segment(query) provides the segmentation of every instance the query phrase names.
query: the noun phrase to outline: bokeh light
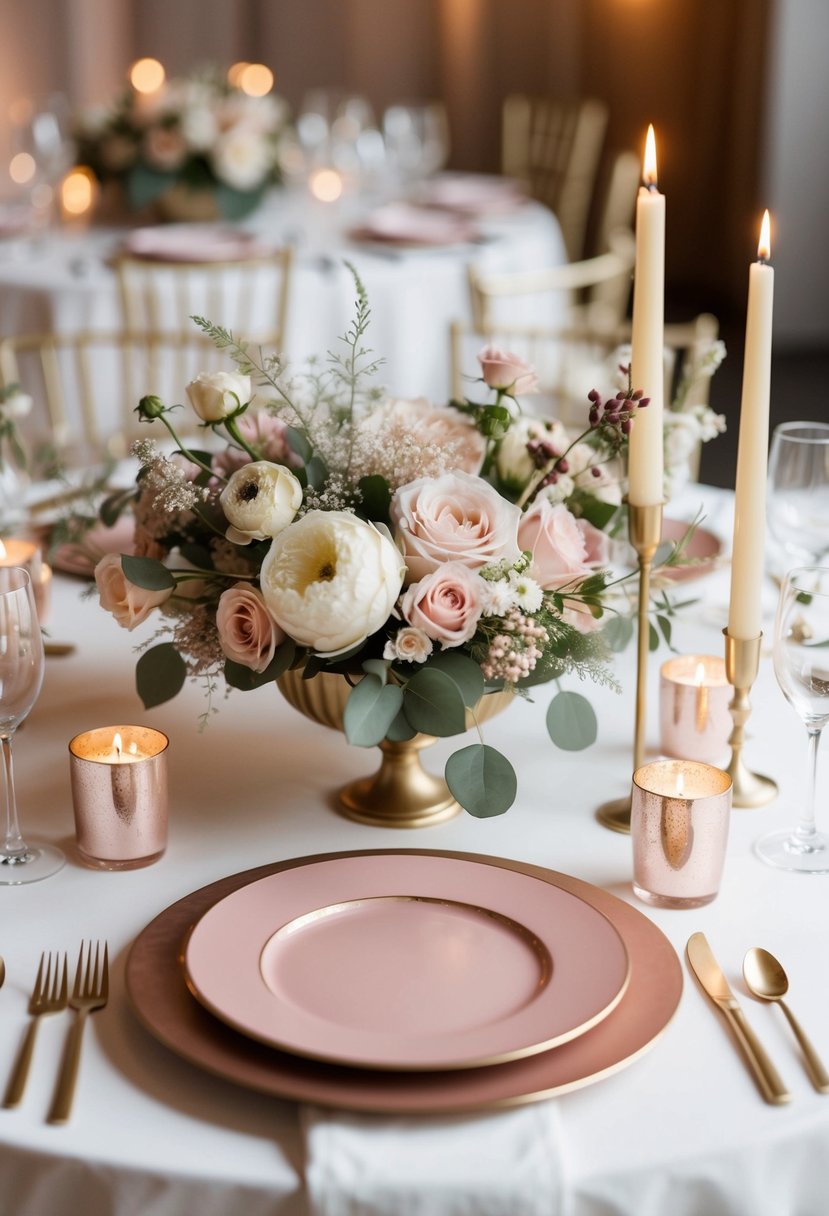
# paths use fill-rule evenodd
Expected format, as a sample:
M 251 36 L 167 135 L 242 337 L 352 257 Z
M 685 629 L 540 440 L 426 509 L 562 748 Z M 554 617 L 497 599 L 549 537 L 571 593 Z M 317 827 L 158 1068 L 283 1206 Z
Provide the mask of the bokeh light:
M 139 93 L 148 94 L 156 92 L 163 86 L 166 76 L 164 66 L 157 60 L 150 57 L 145 57 L 134 62 L 129 71 L 129 79 L 132 86 Z

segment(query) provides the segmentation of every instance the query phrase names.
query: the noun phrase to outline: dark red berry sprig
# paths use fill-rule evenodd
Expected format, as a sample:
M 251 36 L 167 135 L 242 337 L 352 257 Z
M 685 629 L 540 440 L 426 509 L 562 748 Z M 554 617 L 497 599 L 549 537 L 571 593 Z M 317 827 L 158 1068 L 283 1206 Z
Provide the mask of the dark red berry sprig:
M 591 404 L 589 414 L 589 426 L 600 433 L 602 438 L 612 446 L 617 448 L 621 445 L 623 436 L 628 436 L 631 432 L 633 420 L 638 410 L 649 406 L 650 398 L 645 397 L 641 389 L 633 390 L 629 388 L 626 392 L 620 391 L 613 397 L 604 402 L 597 390 L 593 389 L 587 395 Z

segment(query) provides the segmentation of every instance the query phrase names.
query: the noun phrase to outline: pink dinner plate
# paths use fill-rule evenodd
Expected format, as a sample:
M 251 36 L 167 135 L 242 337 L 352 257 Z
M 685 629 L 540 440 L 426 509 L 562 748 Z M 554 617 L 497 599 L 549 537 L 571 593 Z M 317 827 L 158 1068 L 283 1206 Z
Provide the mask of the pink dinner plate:
M 403 203 L 389 203 L 371 212 L 359 227 L 351 232 L 352 239 L 383 242 L 415 246 L 440 246 L 468 242 L 476 239 L 478 232 L 474 225 L 466 218 L 456 214 L 436 209 L 430 210 Z
M 224 878 L 182 898 L 159 914 L 135 939 L 126 964 L 127 992 L 134 1011 L 147 1030 L 170 1050 L 213 1076 L 272 1096 L 340 1109 L 389 1114 L 447 1114 L 499 1108 L 552 1097 L 596 1082 L 628 1066 L 656 1044 L 673 1017 L 682 995 L 683 977 L 678 956 L 661 930 L 636 908 L 605 891 L 573 877 L 517 861 L 466 854 L 436 854 L 419 849 L 412 856 L 454 856 L 484 866 L 528 875 L 575 894 L 605 915 L 619 932 L 629 955 L 630 981 L 618 1006 L 595 1027 L 560 1047 L 499 1065 L 446 1072 L 391 1072 L 340 1067 L 266 1048 L 213 1017 L 189 993 L 180 964 L 182 941 L 193 924 L 220 899 L 270 874 L 303 868 L 327 858 L 320 856 L 283 861 Z M 380 850 L 365 855 L 383 858 L 395 854 Z
M 661 570 L 659 576 L 676 581 L 689 581 L 709 573 L 715 569 L 722 550 L 722 544 L 717 535 L 698 525 L 683 552 L 683 564 L 678 566 Z M 663 522 L 663 541 L 675 542 L 680 540 L 690 526 L 687 522 L 666 518 Z
M 55 569 L 63 573 L 90 578 L 99 560 L 108 553 L 132 554 L 134 550 L 134 519 L 131 512 L 121 516 L 111 528 L 102 524 L 92 528 L 86 535 L 82 544 L 67 543 L 57 546 L 51 560 Z
M 222 225 L 176 224 L 135 229 L 124 241 L 124 249 L 133 256 L 155 261 L 179 263 L 237 261 L 264 256 L 273 251 L 271 246 L 266 246 L 255 234 Z
M 535 878 L 457 858 L 400 854 L 384 857 L 354 856 L 329 860 L 261 879 L 219 901 L 199 920 L 188 940 L 183 964 L 191 991 L 211 1012 L 243 1033 L 279 1049 L 315 1059 L 364 1068 L 407 1070 L 473 1068 L 543 1051 L 579 1035 L 608 1015 L 621 999 L 628 980 L 628 956 L 620 936 L 605 916 L 577 895 Z

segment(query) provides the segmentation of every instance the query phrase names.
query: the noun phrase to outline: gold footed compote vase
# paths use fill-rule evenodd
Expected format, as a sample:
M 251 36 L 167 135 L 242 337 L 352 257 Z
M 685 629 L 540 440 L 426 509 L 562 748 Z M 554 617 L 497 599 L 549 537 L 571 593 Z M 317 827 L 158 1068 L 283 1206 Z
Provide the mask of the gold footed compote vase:
M 345 817 L 369 825 L 400 828 L 420 828 L 445 822 L 459 813 L 461 806 L 453 797 L 444 779 L 428 772 L 421 765 L 420 752 L 435 742 L 435 737 L 419 733 L 409 740 L 398 742 L 383 741 L 379 746 L 381 753 L 380 767 L 373 775 L 350 782 L 338 791 L 336 810 Z M 289 704 L 311 720 L 339 731 L 343 731 L 343 714 L 350 690 L 349 682 L 340 674 L 320 673 L 304 681 L 301 669 L 293 669 L 277 679 L 278 688 Z M 486 694 L 475 708 L 474 716 L 467 710 L 467 726 L 485 722 L 508 707 L 514 697 L 510 691 Z

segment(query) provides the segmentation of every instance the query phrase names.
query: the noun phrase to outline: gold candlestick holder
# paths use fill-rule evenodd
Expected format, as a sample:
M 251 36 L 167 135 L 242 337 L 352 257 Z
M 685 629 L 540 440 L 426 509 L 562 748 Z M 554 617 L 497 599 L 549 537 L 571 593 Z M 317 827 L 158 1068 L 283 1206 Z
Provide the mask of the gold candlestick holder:
M 752 772 L 745 766 L 742 755 L 745 738 L 745 726 L 751 712 L 749 694 L 758 673 L 762 634 L 755 638 L 746 640 L 732 637 L 725 628 L 723 632 L 725 639 L 725 655 L 726 677 L 734 689 L 734 696 L 729 706 L 734 726 L 728 741 L 732 751 L 730 761 L 725 771 L 731 776 L 733 788 L 732 805 L 741 808 L 756 808 L 765 805 L 777 796 L 778 787 L 772 779 Z
M 637 675 L 633 773 L 642 766 L 644 759 L 644 742 L 646 723 L 647 685 L 647 669 L 649 653 L 649 623 L 648 616 L 650 580 L 653 558 L 662 538 L 663 503 L 641 505 L 628 503 L 629 539 L 638 556 Z M 598 821 L 608 829 L 621 833 L 630 833 L 631 797 L 630 792 L 624 797 L 602 804 L 595 813 Z

